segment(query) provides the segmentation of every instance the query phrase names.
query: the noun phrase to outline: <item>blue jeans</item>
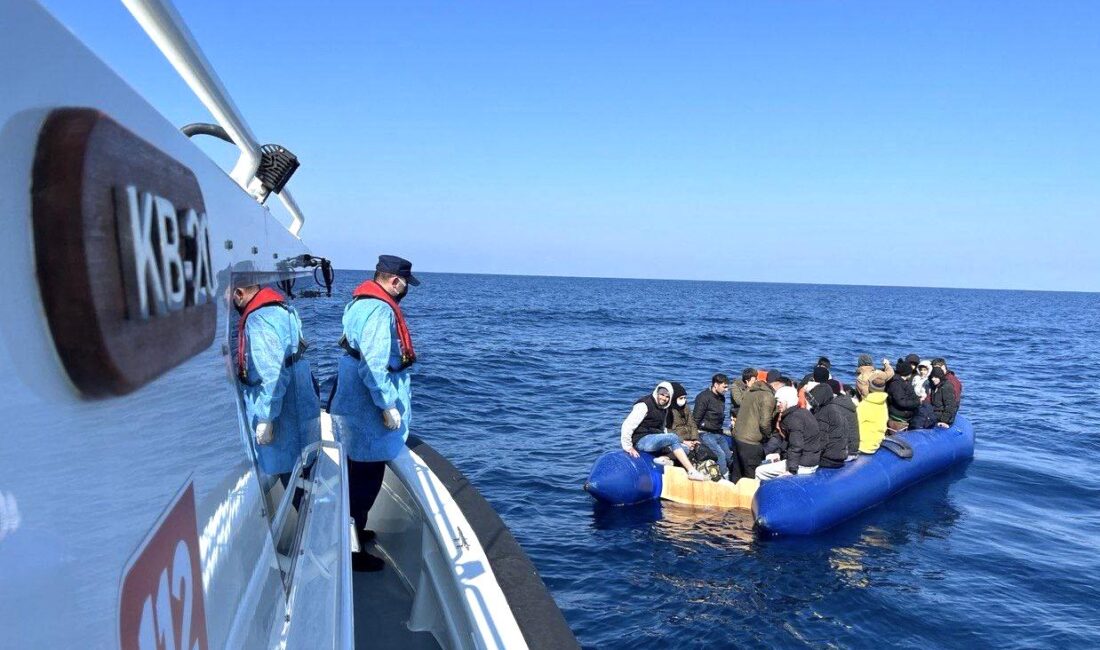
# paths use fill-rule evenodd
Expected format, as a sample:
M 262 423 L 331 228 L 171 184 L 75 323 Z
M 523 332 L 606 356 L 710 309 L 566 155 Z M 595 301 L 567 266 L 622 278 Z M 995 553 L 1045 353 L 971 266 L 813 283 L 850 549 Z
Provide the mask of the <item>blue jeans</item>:
M 649 453 L 658 453 L 667 447 L 671 447 L 673 451 L 683 449 L 679 436 L 674 433 L 655 433 L 645 435 L 634 445 L 635 449 Z
M 700 431 L 699 436 L 700 442 L 713 452 L 717 457 L 717 463 L 723 477 L 728 477 L 729 471 L 729 463 L 731 456 L 731 437 L 722 434 L 710 432 Z

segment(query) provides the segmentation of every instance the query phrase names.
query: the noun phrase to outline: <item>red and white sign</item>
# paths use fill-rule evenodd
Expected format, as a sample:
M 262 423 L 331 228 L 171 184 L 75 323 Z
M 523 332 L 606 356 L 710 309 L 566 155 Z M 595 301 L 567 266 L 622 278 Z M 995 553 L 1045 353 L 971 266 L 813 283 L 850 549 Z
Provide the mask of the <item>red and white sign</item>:
M 201 567 L 193 484 L 189 482 L 143 543 L 129 564 L 122 579 L 119 601 L 119 619 L 120 647 L 124 650 L 208 650 Z

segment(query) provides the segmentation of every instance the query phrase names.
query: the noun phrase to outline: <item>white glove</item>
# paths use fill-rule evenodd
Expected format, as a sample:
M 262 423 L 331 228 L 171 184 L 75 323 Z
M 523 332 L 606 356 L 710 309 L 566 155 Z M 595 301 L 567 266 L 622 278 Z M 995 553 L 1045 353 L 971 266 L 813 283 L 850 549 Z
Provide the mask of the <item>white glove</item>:
M 765 456 L 765 460 L 769 463 L 777 462 L 781 459 L 780 454 L 776 453 L 772 453 Z
M 269 445 L 273 440 L 274 435 L 272 423 L 267 421 L 262 421 L 257 424 L 255 433 L 256 439 L 256 443 L 259 445 Z
M 401 424 L 401 413 L 395 408 L 391 408 L 383 411 L 382 416 L 384 426 L 389 429 L 394 430 L 398 429 Z

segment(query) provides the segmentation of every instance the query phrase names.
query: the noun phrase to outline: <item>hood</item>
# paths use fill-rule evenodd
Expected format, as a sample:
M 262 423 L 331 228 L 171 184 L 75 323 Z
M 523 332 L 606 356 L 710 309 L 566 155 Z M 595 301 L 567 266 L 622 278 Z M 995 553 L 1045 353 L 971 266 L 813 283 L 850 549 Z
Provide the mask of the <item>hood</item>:
M 834 395 L 832 387 L 825 383 L 819 383 L 805 393 L 808 405 L 814 410 L 819 409 L 833 400 Z
M 832 402 L 853 413 L 856 411 L 855 402 L 846 394 L 840 393 L 842 394 L 835 394 Z
M 882 405 L 886 403 L 887 398 L 887 394 L 884 392 L 871 392 L 861 401 L 867 402 L 878 405 Z
M 760 391 L 767 391 L 774 394 L 774 390 L 766 382 L 758 381 L 750 387 L 749 392 Z
M 673 388 L 672 393 L 672 398 L 670 404 L 672 407 L 676 407 L 676 401 L 681 397 L 687 397 L 686 390 L 682 384 L 678 382 L 669 382 Z M 687 406 L 686 403 L 684 409 Z
M 664 388 L 670 395 L 670 396 L 674 394 L 674 389 L 671 382 L 666 381 L 662 381 L 655 387 L 651 394 L 655 402 L 657 402 L 658 390 Z M 674 404 L 670 399 L 669 405 Z M 663 408 L 667 408 L 667 406 Z

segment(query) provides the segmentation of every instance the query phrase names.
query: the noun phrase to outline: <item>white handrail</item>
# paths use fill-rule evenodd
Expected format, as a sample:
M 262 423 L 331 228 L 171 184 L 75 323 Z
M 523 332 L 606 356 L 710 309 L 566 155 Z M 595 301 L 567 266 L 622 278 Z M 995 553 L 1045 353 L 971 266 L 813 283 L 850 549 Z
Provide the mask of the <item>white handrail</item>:
M 235 105 L 181 17 L 169 0 L 121 0 L 124 5 L 215 119 L 226 131 L 240 151 L 240 155 L 230 175 L 239 185 L 260 202 L 264 200 L 265 193 L 256 175 L 261 160 L 260 145 Z M 297 237 L 304 222 L 304 216 L 285 188 L 279 197 L 294 220 L 288 230 Z
M 304 219 L 299 208 L 286 187 L 278 194 L 280 200 L 292 218 L 292 222 L 288 230 L 294 237 L 299 237 L 299 233 L 304 223 Z

